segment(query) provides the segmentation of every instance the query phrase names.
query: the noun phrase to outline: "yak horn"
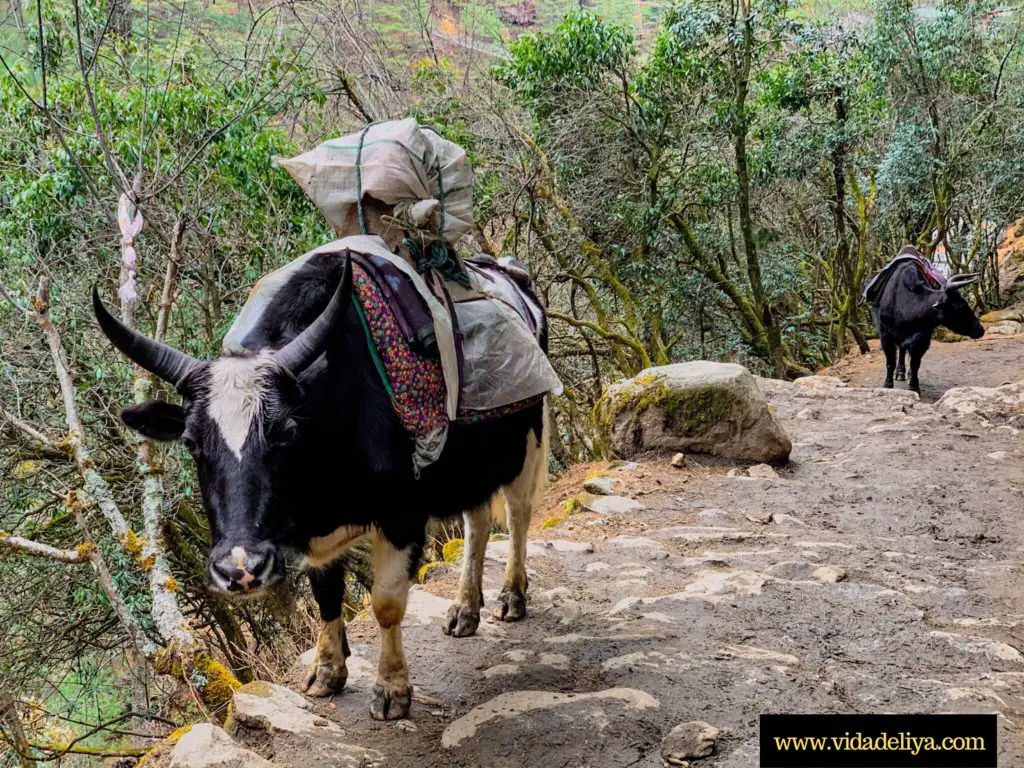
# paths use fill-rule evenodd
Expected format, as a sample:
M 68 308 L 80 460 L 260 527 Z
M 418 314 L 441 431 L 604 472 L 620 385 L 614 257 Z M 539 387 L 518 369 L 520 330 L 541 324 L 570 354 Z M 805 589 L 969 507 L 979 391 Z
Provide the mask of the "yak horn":
M 946 290 L 955 290 L 966 286 L 977 281 L 980 277 L 980 273 L 965 273 L 952 276 L 948 279 L 945 286 Z
M 351 259 L 346 255 L 345 268 L 340 281 L 328 305 L 310 325 L 289 343 L 274 354 L 274 360 L 297 377 L 325 351 L 331 333 L 347 310 L 348 298 L 351 294 L 352 274 Z
M 110 314 L 100 299 L 97 286 L 94 282 L 92 296 L 94 313 L 102 331 L 115 347 L 131 360 L 147 371 L 177 387 L 198 361 L 189 355 L 160 342 L 151 339 L 139 332 L 126 326 L 118 319 Z

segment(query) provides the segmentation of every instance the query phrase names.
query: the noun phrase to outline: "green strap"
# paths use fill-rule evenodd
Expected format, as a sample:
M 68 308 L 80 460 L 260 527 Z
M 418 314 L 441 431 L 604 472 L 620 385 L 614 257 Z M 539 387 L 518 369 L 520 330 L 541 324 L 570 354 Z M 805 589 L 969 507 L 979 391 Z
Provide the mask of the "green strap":
M 394 393 L 387 376 L 385 367 L 380 357 L 374 341 L 366 318 L 361 303 L 357 300 L 354 305 L 365 334 L 369 350 L 375 366 L 385 388 L 390 398 L 394 400 Z
M 368 234 L 368 230 L 365 217 L 362 198 L 361 157 L 367 132 L 374 123 L 368 123 L 360 133 L 356 157 L 357 208 L 360 229 L 362 235 Z
M 444 241 L 444 231 L 446 215 L 445 206 L 445 190 L 443 185 L 442 170 L 439 160 L 436 166 L 438 193 L 438 199 L 441 208 L 439 230 L 439 237 L 442 242 Z

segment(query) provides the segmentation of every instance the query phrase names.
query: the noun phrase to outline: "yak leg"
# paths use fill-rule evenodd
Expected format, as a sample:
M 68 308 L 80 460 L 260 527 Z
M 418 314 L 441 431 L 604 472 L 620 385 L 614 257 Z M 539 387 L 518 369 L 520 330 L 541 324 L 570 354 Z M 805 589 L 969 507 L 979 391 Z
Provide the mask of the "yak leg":
M 905 361 L 906 351 L 904 347 L 900 345 L 898 352 L 898 362 L 895 369 L 894 378 L 897 381 L 906 381 L 906 368 Z
M 465 535 L 462 569 L 455 600 L 448 612 L 443 628 L 445 634 L 461 637 L 470 636 L 475 633 L 480 621 L 480 612 L 483 605 L 482 583 L 485 552 L 490 530 L 491 510 L 489 501 L 472 510 L 464 513 Z
M 891 336 L 883 335 L 881 338 L 881 346 L 886 358 L 886 377 L 883 386 L 886 388 L 892 388 L 894 371 L 896 363 L 896 353 L 897 345 Z
M 910 349 L 910 374 L 908 386 L 909 389 L 920 394 L 919 371 L 920 365 L 924 355 L 930 347 L 930 336 L 926 336 L 921 340 L 917 341 Z
M 322 623 L 320 630 L 314 658 L 310 665 L 304 688 L 309 696 L 323 697 L 338 693 L 344 688 L 347 678 L 346 660 L 350 653 L 345 631 L 343 612 L 345 577 L 344 566 L 340 560 L 323 569 L 309 570 L 308 577 L 318 607 Z
M 526 593 L 528 582 L 525 564 L 527 544 L 527 533 L 534 508 L 538 505 L 539 495 L 543 492 L 547 475 L 546 434 L 546 425 L 539 436 L 533 432 L 528 433 L 526 456 L 520 475 L 502 489 L 506 505 L 506 517 L 510 535 L 510 549 L 502 587 L 494 617 L 504 621 L 518 621 L 526 615 Z
M 371 716 L 378 721 L 407 718 L 411 704 L 412 690 L 403 649 L 401 625 L 406 608 L 412 572 L 421 554 L 421 545 L 411 544 L 398 549 L 380 531 L 375 531 L 372 540 L 372 554 L 374 581 L 371 595 L 373 611 L 380 629 L 381 651 L 371 707 Z

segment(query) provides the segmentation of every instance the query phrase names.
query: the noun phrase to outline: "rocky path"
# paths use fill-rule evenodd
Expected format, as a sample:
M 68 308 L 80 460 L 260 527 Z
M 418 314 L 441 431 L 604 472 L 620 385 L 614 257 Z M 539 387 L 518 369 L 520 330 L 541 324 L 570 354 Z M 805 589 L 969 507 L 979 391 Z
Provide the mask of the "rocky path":
M 614 468 L 592 467 L 609 478 L 589 486 L 610 496 L 579 496 L 586 472 L 575 471 L 557 483 L 531 534 L 529 616 L 510 626 L 487 618 L 472 639 L 446 638 L 439 628 L 455 586 L 455 573 L 414 588 L 405 625 L 405 643 L 416 691 L 411 720 L 378 724 L 368 714 L 376 652 L 376 627 L 370 618 L 349 625 L 353 654 L 347 690 L 330 701 L 236 696 L 235 738 L 278 765 L 502 768 L 660 766 L 669 731 L 682 722 L 703 721 L 711 725 L 691 741 L 713 754 L 694 763 L 711 768 L 752 768 L 758 764 L 758 715 L 770 712 L 997 712 L 1000 717 L 1000 766 L 1024 765 L 1024 570 L 1024 465 L 1019 434 L 1022 395 L 1006 419 L 963 414 L 905 391 L 848 387 L 837 379 L 812 378 L 797 384 L 761 380 L 759 384 L 795 443 L 790 464 L 778 471 L 693 459 L 678 469 L 663 455 Z M 493 608 L 508 544 L 500 535 L 489 544 L 484 589 Z M 934 381 L 953 378 L 955 364 L 986 375 L 978 345 L 969 360 L 937 354 L 929 368 Z M 214 754 L 209 732 L 190 733 L 194 754 Z M 1011 339 L 995 354 L 1024 356 L 1024 349 Z M 252 753 L 239 765 L 269 765 Z
M 920 376 L 922 387 L 922 399 L 926 402 L 935 402 L 948 389 L 964 385 L 992 387 L 1024 379 L 1024 336 L 988 335 L 979 341 L 966 340 L 954 343 L 934 342 L 922 362 Z M 871 341 L 871 353 L 861 356 L 856 350 L 836 363 L 828 373 L 839 378 L 853 386 L 864 387 L 880 387 L 885 377 L 885 359 L 877 341 Z M 906 389 L 906 382 L 897 382 L 895 387 Z
M 756 477 L 721 466 L 673 468 L 664 456 L 613 469 L 614 493 L 642 504 L 628 513 L 582 511 L 534 533 L 529 558 L 531 604 L 527 621 L 511 626 L 486 619 L 474 639 L 443 637 L 439 626 L 454 587 L 454 575 L 415 589 L 406 623 L 406 646 L 417 694 L 411 721 L 377 724 L 367 717 L 375 651 L 373 621 L 357 621 L 350 630 L 354 653 L 348 689 L 340 697 L 313 705 L 318 714 L 342 726 L 347 741 L 377 749 L 388 766 L 660 766 L 662 739 L 679 722 L 701 720 L 719 729 L 716 752 L 699 765 L 746 768 L 757 765 L 757 717 L 764 712 L 999 712 L 1001 765 L 1024 765 L 1024 658 L 1021 647 L 1024 466 L 1019 438 L 1011 427 L 941 410 L 904 391 L 846 388 L 835 380 L 811 380 L 803 386 L 762 380 L 762 388 L 794 440 L 792 462 L 776 476 Z M 508 544 L 499 538 L 489 545 L 484 589 L 492 606 Z M 554 491 L 564 496 L 580 489 L 562 484 Z

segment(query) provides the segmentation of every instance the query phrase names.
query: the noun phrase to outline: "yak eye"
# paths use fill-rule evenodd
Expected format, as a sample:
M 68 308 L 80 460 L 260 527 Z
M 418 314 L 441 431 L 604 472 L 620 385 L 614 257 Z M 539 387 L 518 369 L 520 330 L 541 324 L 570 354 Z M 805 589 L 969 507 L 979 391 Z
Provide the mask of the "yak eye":
M 298 424 L 293 418 L 288 418 L 275 424 L 270 436 L 273 443 L 277 445 L 286 445 L 295 440 L 298 435 Z
M 184 433 L 181 438 L 182 443 L 193 457 L 198 457 L 200 450 L 198 444 L 192 436 Z

